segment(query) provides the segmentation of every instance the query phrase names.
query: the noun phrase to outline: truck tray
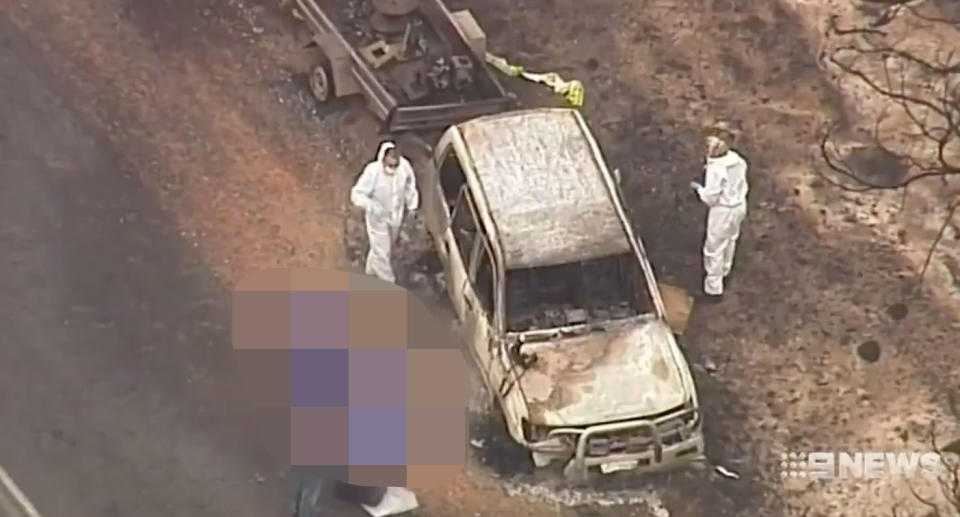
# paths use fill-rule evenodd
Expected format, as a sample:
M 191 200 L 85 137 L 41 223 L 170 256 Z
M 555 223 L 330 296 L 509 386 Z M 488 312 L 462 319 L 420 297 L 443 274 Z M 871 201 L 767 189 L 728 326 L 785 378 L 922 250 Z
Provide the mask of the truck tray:
M 484 36 L 468 12 L 451 13 L 440 0 L 414 0 L 388 2 L 380 0 L 297 0 L 299 13 L 314 34 L 314 39 L 329 62 L 336 97 L 361 94 L 371 110 L 383 122 L 388 132 L 425 131 L 442 128 L 468 119 L 508 110 L 515 104 L 486 65 Z M 414 5 L 413 11 L 401 16 L 387 16 L 375 8 L 378 3 Z

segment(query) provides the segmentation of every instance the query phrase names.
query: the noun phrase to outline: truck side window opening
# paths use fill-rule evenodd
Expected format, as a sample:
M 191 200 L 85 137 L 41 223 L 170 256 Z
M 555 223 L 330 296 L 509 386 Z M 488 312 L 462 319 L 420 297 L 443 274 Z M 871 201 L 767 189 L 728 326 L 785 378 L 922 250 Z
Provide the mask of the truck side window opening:
M 491 257 L 489 249 L 484 241 L 481 246 L 481 250 L 478 256 L 479 263 L 477 266 L 474 282 L 475 289 L 481 305 L 491 322 L 493 317 L 494 297 L 494 280 Z
M 455 197 L 455 205 L 453 209 L 453 220 L 451 224 L 451 228 L 461 256 L 464 265 L 469 265 L 469 261 L 471 257 L 476 236 L 476 225 L 474 220 L 472 211 L 469 205 L 469 192 L 464 188 L 460 197 Z
M 524 331 L 534 329 L 552 328 L 582 322 L 570 320 L 568 312 L 575 309 L 583 309 L 586 313 L 586 322 L 624 318 L 652 312 L 654 306 L 639 263 L 634 255 L 627 253 L 567 264 L 507 271 L 506 290 L 507 328 L 511 331 Z
M 448 206 L 452 209 L 462 186 L 466 185 L 466 178 L 456 153 L 451 149 L 442 162 L 439 173 L 441 186 Z

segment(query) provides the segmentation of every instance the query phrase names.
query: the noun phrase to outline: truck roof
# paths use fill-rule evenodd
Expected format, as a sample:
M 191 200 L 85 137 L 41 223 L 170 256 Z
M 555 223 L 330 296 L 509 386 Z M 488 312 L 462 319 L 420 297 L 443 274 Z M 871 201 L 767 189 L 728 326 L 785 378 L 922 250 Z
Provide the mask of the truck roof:
M 607 172 L 601 154 L 577 110 L 547 108 L 517 111 L 474 119 L 458 125 L 469 152 L 477 179 L 482 189 L 503 250 L 506 269 L 516 269 L 556 265 L 628 252 L 631 248 L 604 179 Z

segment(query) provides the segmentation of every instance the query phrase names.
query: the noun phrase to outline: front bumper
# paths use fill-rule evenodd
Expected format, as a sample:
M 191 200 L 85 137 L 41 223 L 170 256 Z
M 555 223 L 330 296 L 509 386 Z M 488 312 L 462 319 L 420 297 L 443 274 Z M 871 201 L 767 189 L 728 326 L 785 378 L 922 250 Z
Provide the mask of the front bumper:
M 654 419 L 643 419 L 596 425 L 584 428 L 560 428 L 551 430 L 545 442 L 557 443 L 555 439 L 563 435 L 576 436 L 572 455 L 564 470 L 568 478 L 584 478 L 591 468 L 607 464 L 626 462 L 637 462 L 633 470 L 642 471 L 667 470 L 701 458 L 704 452 L 704 443 L 699 415 L 695 407 Z M 620 447 L 607 445 L 604 451 L 599 452 L 591 444 L 598 441 L 609 443 L 621 443 Z M 534 455 L 538 454 L 538 443 L 530 445 Z M 558 451 L 554 450 L 545 454 L 556 456 Z M 562 456 L 570 457 L 569 448 Z

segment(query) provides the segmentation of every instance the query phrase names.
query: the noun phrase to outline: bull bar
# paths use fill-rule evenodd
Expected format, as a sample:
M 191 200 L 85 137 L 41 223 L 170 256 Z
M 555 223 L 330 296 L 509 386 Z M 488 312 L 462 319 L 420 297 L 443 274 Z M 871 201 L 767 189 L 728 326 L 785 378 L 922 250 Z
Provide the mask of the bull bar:
M 666 466 L 686 461 L 692 461 L 702 456 L 704 449 L 703 436 L 699 431 L 700 421 L 698 408 L 694 407 L 653 419 L 642 419 L 595 425 L 580 429 L 576 428 L 558 428 L 550 431 L 545 442 L 563 435 L 577 435 L 577 440 L 574 455 L 563 470 L 568 477 L 585 478 L 589 468 L 608 463 L 638 461 L 637 470 L 645 471 L 660 470 Z M 617 453 L 594 457 L 587 457 L 587 450 L 590 439 L 598 434 L 631 430 L 636 429 L 648 429 L 653 442 L 652 449 L 631 453 Z M 687 425 L 685 419 L 692 415 L 696 419 L 689 436 L 681 433 L 682 439 L 676 443 L 664 445 L 660 428 L 667 421 L 684 420 L 683 425 Z

